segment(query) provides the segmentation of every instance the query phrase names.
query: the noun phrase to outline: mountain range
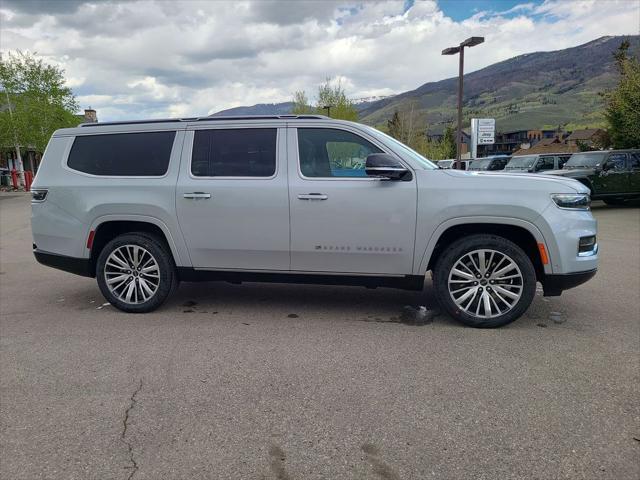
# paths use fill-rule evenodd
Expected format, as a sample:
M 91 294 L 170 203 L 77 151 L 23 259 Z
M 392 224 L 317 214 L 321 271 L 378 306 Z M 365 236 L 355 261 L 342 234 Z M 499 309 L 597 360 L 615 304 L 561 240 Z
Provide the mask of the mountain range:
M 640 57 L 640 35 L 626 37 L 616 36 L 603 37 L 579 46 L 550 52 L 535 52 L 514 57 L 464 75 L 464 118 L 479 117 L 495 118 L 497 129 L 501 131 L 528 129 L 554 128 L 562 124 L 566 130 L 600 126 L 604 123 L 602 92 L 615 87 L 617 75 L 613 54 L 625 38 L 630 42 L 629 55 Z M 445 125 L 455 121 L 457 101 L 457 77 L 426 83 L 413 90 L 374 101 L 356 104 L 361 122 L 372 125 L 384 124 L 397 111 L 404 112 L 413 111 L 417 121 L 426 122 L 431 133 L 440 133 Z M 291 112 L 292 102 L 237 107 L 219 112 L 213 115 L 287 114 Z

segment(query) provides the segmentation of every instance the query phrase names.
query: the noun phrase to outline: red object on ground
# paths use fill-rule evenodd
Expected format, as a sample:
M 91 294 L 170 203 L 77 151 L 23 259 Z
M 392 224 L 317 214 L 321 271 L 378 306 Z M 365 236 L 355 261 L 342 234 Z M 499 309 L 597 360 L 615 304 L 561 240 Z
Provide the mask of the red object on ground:
M 24 172 L 25 180 L 25 191 L 29 192 L 31 188 L 32 180 L 32 172 L 27 170 L 27 171 Z
M 18 182 L 18 177 L 16 169 L 15 168 L 11 170 L 11 174 L 12 182 L 14 190 L 17 190 L 19 185 Z

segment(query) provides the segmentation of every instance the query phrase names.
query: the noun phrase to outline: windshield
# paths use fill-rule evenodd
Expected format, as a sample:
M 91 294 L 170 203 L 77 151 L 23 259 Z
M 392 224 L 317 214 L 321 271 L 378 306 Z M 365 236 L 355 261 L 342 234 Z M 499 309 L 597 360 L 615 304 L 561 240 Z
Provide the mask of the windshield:
M 362 126 L 371 134 L 382 141 L 388 143 L 390 143 L 399 150 L 401 154 L 404 154 L 417 162 L 426 169 L 439 169 L 436 165 L 420 154 L 409 147 L 390 136 L 372 127 Z
M 469 169 L 472 170 L 484 170 L 488 169 L 489 166 L 492 160 L 493 159 L 480 159 L 482 160 L 477 160 L 471 161 Z
M 596 153 L 577 153 L 572 155 L 569 160 L 565 163 L 563 168 L 593 167 L 600 165 L 606 154 L 606 152 L 600 152 Z
M 534 154 L 529 156 L 525 156 L 513 157 L 506 166 L 505 169 L 528 169 L 532 167 L 537 157 Z

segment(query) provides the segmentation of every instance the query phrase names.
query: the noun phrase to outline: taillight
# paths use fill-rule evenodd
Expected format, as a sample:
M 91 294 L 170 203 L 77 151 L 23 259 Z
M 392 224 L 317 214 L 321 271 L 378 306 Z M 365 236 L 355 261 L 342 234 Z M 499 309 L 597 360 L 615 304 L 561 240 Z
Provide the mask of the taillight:
M 48 190 L 44 189 L 32 189 L 31 191 L 32 197 L 32 201 L 35 202 L 42 202 L 46 199 L 48 192 Z

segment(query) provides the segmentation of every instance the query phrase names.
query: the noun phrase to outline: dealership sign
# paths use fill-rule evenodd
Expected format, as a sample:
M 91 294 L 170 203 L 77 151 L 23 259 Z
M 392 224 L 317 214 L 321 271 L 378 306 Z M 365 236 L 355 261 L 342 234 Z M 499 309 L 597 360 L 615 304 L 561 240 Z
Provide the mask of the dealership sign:
M 472 158 L 477 158 L 477 145 L 490 145 L 495 143 L 495 119 L 491 118 L 479 119 L 473 118 L 471 121 L 471 154 Z
M 495 144 L 495 119 L 477 119 L 477 145 L 491 144 Z

